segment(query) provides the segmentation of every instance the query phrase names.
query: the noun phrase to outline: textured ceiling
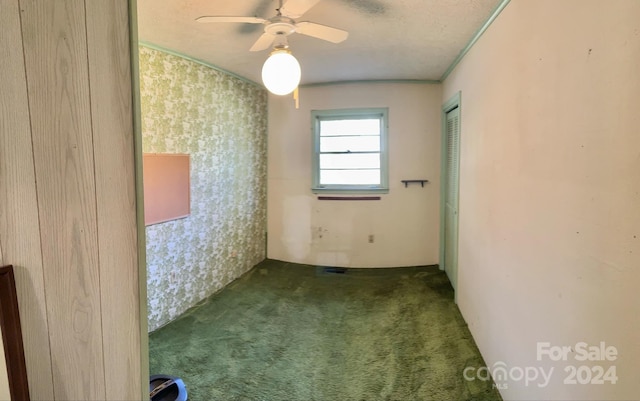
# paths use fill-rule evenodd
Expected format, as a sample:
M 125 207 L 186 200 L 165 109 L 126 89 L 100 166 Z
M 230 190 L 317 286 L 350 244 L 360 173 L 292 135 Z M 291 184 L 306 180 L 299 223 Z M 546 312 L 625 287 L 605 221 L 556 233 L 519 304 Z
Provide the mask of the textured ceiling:
M 298 34 L 289 35 L 289 46 L 302 66 L 302 84 L 357 80 L 438 80 L 502 0 L 322 0 L 296 21 L 310 21 L 350 31 L 348 40 L 335 44 Z M 174 51 L 208 63 L 253 81 L 260 82 L 261 68 L 270 51 L 250 52 L 249 49 L 262 33 L 263 25 L 228 23 L 199 24 L 194 19 L 204 15 L 254 16 L 268 18 L 275 16 L 278 0 L 138 0 L 138 31 L 140 41 Z

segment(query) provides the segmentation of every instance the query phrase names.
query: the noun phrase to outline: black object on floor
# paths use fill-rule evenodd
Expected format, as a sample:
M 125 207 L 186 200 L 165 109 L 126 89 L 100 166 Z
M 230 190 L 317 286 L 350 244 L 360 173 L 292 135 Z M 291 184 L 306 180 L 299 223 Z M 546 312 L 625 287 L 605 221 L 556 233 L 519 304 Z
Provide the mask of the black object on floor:
M 183 380 L 177 377 L 166 375 L 152 375 L 150 378 L 150 401 L 187 401 L 187 392 Z
M 335 267 L 317 267 L 316 270 L 318 275 L 335 274 L 346 274 L 348 270 L 347 268 Z

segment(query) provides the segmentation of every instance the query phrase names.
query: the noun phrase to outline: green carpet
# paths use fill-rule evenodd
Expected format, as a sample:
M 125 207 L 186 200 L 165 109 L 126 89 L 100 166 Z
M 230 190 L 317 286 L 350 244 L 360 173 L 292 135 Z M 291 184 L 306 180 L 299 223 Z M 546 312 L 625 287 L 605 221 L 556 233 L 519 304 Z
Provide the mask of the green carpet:
M 453 300 L 453 291 L 445 274 L 436 267 L 422 267 L 383 269 L 331 269 L 266 260 L 221 291 L 191 309 L 175 321 L 150 334 L 150 374 L 168 374 L 181 377 L 186 384 L 190 401 L 225 400 L 314 400 L 325 401 L 370 400 L 499 400 L 500 396 L 488 382 L 463 380 L 465 366 L 482 367 L 484 362 Z

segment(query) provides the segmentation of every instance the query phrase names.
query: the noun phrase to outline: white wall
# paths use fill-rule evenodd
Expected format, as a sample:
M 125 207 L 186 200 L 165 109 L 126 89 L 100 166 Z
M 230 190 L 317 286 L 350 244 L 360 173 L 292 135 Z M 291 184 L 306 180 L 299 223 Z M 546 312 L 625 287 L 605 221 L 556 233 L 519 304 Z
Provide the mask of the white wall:
M 438 251 L 440 148 L 440 115 L 441 85 L 405 83 L 354 83 L 304 88 L 300 89 L 300 108 L 296 110 L 290 96 L 269 98 L 268 202 L 268 258 L 292 262 L 347 267 L 381 267 L 438 264 Z M 319 201 L 311 191 L 311 110 L 369 107 L 389 107 L 389 171 L 390 193 L 381 195 L 381 201 Z M 427 179 L 431 181 L 423 188 L 415 184 L 407 188 L 401 183 L 401 179 Z M 368 235 L 374 235 L 374 243 L 368 243 Z
M 547 387 L 510 380 L 502 393 L 505 399 L 599 399 L 636 399 L 640 393 L 639 371 L 640 351 L 640 297 L 636 294 L 640 278 L 640 117 L 640 3 L 636 0 L 513 0 L 444 83 L 443 101 L 462 90 L 458 304 L 489 366 L 503 360 L 510 367 L 556 369 Z M 567 361 L 536 360 L 537 342 L 571 346 L 581 341 L 596 345 L 602 341 L 618 349 L 617 361 L 596 361 L 591 365 L 617 366 L 618 384 L 563 384 L 566 365 L 582 366 L 571 352 Z

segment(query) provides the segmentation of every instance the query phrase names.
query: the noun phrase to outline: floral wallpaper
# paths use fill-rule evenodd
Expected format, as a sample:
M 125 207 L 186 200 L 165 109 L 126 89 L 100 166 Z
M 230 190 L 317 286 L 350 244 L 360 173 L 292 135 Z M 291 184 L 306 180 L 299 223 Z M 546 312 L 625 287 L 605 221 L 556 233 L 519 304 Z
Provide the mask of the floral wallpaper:
M 189 217 L 146 227 L 149 330 L 153 331 L 171 321 L 197 303 L 225 286 L 266 257 L 266 184 L 267 94 L 264 89 L 193 61 L 141 46 L 140 55 L 141 114 L 144 153 L 186 153 L 191 155 L 191 213 Z

